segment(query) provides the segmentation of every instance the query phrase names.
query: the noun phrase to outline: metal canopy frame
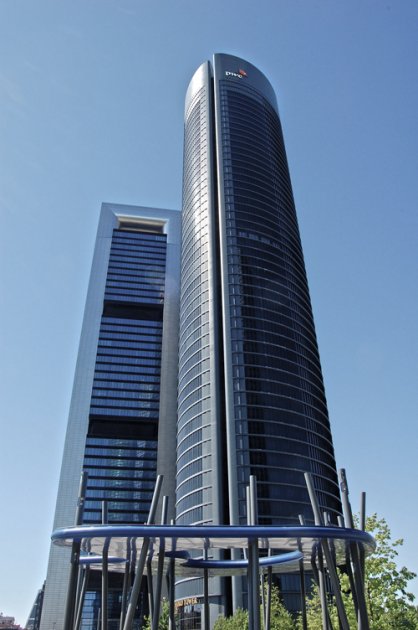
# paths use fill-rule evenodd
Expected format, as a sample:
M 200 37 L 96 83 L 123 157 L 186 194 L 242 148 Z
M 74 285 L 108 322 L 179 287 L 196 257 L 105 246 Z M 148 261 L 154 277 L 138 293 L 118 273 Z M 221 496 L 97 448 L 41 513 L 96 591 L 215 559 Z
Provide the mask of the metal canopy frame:
M 363 590 L 364 558 L 375 550 L 375 540 L 367 532 L 354 528 L 347 495 L 344 499 L 346 518 L 351 527 L 329 525 L 325 525 L 317 504 L 311 477 L 307 473 L 306 480 L 315 517 L 315 525 L 302 525 L 286 526 L 257 526 L 255 478 L 251 478 L 247 498 L 250 517 L 248 525 L 238 526 L 213 525 L 203 526 L 154 525 L 155 515 L 163 478 L 158 477 L 147 525 L 115 525 L 107 524 L 88 526 L 79 525 L 55 530 L 51 537 L 56 545 L 71 547 L 71 576 L 67 600 L 67 614 L 63 630 L 78 630 L 88 570 L 100 569 L 106 575 L 102 581 L 102 601 L 104 606 L 107 601 L 107 575 L 109 571 L 124 573 L 124 591 L 119 630 L 132 630 L 141 582 L 146 572 L 150 584 L 154 584 L 154 597 L 150 597 L 152 630 L 158 629 L 162 583 L 165 577 L 168 583 L 170 618 L 170 628 L 174 630 L 174 586 L 176 576 L 183 578 L 196 577 L 200 570 L 206 585 L 209 576 L 229 576 L 246 574 L 248 581 L 248 604 L 252 630 L 260 629 L 260 579 L 262 584 L 264 627 L 270 629 L 271 574 L 281 572 L 302 574 L 307 569 L 312 571 L 320 589 L 323 624 L 323 630 L 332 630 L 327 605 L 325 574 L 329 577 L 332 593 L 336 600 L 340 624 L 342 630 L 349 630 L 336 568 L 344 565 L 356 578 L 353 582 L 359 630 L 369 630 Z M 241 550 L 243 559 L 219 559 L 210 557 L 210 550 Z M 203 594 L 203 629 L 209 630 L 209 595 L 206 587 Z M 168 497 L 164 497 L 162 523 L 166 518 Z M 84 587 L 75 589 L 76 573 Z M 83 503 L 82 489 L 86 486 L 81 482 L 79 504 Z M 267 593 L 264 597 L 264 577 L 267 573 Z M 106 612 L 102 610 L 102 621 L 107 623 Z M 133 572 L 135 576 L 132 587 L 128 586 Z M 202 557 L 195 557 L 199 549 Z

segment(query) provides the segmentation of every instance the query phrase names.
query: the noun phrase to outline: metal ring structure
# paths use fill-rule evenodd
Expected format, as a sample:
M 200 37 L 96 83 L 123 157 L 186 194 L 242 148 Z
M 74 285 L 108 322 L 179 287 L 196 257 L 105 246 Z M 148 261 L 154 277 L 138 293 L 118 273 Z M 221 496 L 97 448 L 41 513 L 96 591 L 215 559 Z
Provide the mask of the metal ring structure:
M 243 569 L 247 567 L 246 560 L 207 560 L 206 567 L 201 559 L 191 559 L 189 552 L 205 549 L 247 549 L 250 541 L 257 540 L 259 549 L 275 553 L 269 557 L 260 557 L 260 566 L 278 565 L 275 570 L 280 570 L 280 565 L 290 564 L 303 559 L 306 566 L 310 567 L 312 555 L 323 540 L 332 541 L 338 564 L 345 564 L 347 546 L 354 543 L 362 547 L 367 556 L 375 549 L 374 539 L 371 535 L 361 530 L 331 526 L 189 526 L 163 525 L 95 525 L 93 526 L 76 526 L 54 530 L 51 538 L 56 545 L 70 546 L 74 541 L 80 543 L 81 551 L 89 555 L 80 558 L 93 557 L 100 558 L 106 543 L 113 562 L 118 558 L 120 562 L 129 560 L 133 551 L 139 553 L 145 540 L 152 540 L 155 554 L 163 539 L 165 546 L 165 555 L 177 560 L 177 565 L 183 575 L 192 573 L 193 570 L 207 568 L 214 574 L 219 573 L 228 574 L 228 569 L 235 573 L 234 569 Z M 291 571 L 290 565 L 281 570 Z
M 332 547 L 332 554 L 327 555 L 331 564 L 328 568 L 331 578 L 337 564 L 346 564 L 348 551 L 354 547 L 367 556 L 375 550 L 375 542 L 372 536 L 364 531 L 342 527 L 317 525 L 313 526 L 261 526 L 257 525 L 229 526 L 125 525 L 106 525 L 68 527 L 55 530 L 51 538 L 56 545 L 77 547 L 82 554 L 73 554 L 73 563 L 91 568 L 103 569 L 106 575 L 108 571 L 126 571 L 136 563 L 135 580 L 127 607 L 123 611 L 123 630 L 132 630 L 134 615 L 138 594 L 135 590 L 135 582 L 140 585 L 147 557 L 152 572 L 152 564 L 157 563 L 157 582 L 161 586 L 164 573 L 171 576 L 170 599 L 170 610 L 174 611 L 174 592 L 175 575 L 181 579 L 195 577 L 197 572 L 202 571 L 206 584 L 209 576 L 236 575 L 244 574 L 257 576 L 265 571 L 290 573 L 314 566 L 316 557 L 322 557 L 321 549 L 328 550 Z M 246 550 L 246 559 L 224 559 L 218 557 L 218 550 Z M 74 610 L 81 611 L 83 604 L 83 594 L 79 600 L 69 591 L 67 602 Z M 203 600 L 204 627 L 209 628 L 209 596 L 206 588 Z M 259 597 L 259 578 L 248 583 L 249 593 L 256 602 Z M 155 602 L 155 609 L 151 611 L 154 618 L 153 627 L 157 627 L 159 616 L 159 602 Z M 251 612 L 259 626 L 259 604 Z M 344 628 L 348 629 L 344 609 L 339 615 Z M 364 629 L 368 630 L 367 614 L 363 613 Z M 107 587 L 103 587 L 102 598 L 107 601 Z M 205 552 L 202 557 L 195 557 L 198 550 Z M 72 630 L 71 624 L 66 624 L 63 630 Z M 254 545 L 260 551 L 253 556 Z M 211 549 L 215 558 L 207 557 Z M 174 624 L 174 612 L 171 619 Z

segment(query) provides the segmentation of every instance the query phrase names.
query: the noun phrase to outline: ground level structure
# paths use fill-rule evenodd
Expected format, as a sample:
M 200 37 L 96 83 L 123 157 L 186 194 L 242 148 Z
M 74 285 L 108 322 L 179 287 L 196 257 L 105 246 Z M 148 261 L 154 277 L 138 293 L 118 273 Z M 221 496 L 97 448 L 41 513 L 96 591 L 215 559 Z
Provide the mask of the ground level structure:
M 202 578 L 202 595 L 193 603 L 201 605 L 202 628 L 209 630 L 212 622 L 209 617 L 209 595 L 208 582 L 211 577 L 247 577 L 249 619 L 252 630 L 260 630 L 260 578 L 267 576 L 267 602 L 264 609 L 264 628 L 268 630 L 270 615 L 269 604 L 273 572 L 300 573 L 302 585 L 304 570 L 312 571 L 319 587 L 323 612 L 323 628 L 328 629 L 326 599 L 328 590 L 335 597 L 341 628 L 349 630 L 336 569 L 342 565 L 349 574 L 359 615 L 359 626 L 363 630 L 369 629 L 363 588 L 364 557 L 375 549 L 374 537 L 364 531 L 350 527 L 321 524 L 292 526 L 261 526 L 254 523 L 244 526 L 194 526 L 154 524 L 162 479 L 158 478 L 147 525 L 84 525 L 58 529 L 51 536 L 55 544 L 72 548 L 70 577 L 64 630 L 78 630 L 83 601 L 83 585 L 87 582 L 89 569 L 95 567 L 101 571 L 102 587 L 102 627 L 107 627 L 107 588 L 109 572 L 123 572 L 125 576 L 120 624 L 120 630 L 132 630 L 142 581 L 147 577 L 150 595 L 150 610 L 153 630 L 158 628 L 163 583 L 167 583 L 171 628 L 175 629 L 175 585 L 177 580 Z M 255 521 L 255 479 L 251 479 L 248 491 L 248 509 L 251 519 Z M 164 523 L 167 509 L 167 497 L 163 497 L 161 522 Z M 318 521 L 322 520 L 312 494 L 314 512 Z M 309 489 L 310 483 L 309 476 L 306 481 Z

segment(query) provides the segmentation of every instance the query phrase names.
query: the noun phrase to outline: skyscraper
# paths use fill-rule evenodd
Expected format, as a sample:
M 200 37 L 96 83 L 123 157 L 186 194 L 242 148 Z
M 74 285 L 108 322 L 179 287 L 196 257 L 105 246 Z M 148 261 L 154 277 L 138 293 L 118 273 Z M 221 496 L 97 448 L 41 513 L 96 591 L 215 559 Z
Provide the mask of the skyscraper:
M 103 204 L 96 243 L 74 382 L 54 524 L 54 528 L 71 525 L 74 521 L 80 475 L 82 470 L 88 471 L 88 478 L 84 516 L 84 524 L 102 523 L 102 500 L 108 501 L 108 523 L 130 524 L 142 523 L 146 520 L 157 473 L 164 475 L 164 494 L 174 496 L 174 482 L 176 423 L 180 224 L 180 213 L 176 211 L 110 204 Z M 51 547 L 41 624 L 43 630 L 62 629 L 68 580 L 69 557 L 65 550 Z M 95 628 L 100 595 L 93 582 L 86 595 L 83 628 Z M 110 591 L 109 628 L 116 627 L 112 625 L 112 616 L 118 615 L 117 598 Z
M 246 487 L 252 474 L 257 478 L 259 524 L 298 524 L 300 515 L 309 523 L 313 518 L 303 473 L 311 472 L 321 508 L 334 523 L 341 510 L 334 454 L 303 256 L 275 93 L 265 76 L 251 64 L 234 56 L 219 54 L 199 67 L 191 81 L 186 95 L 181 268 L 180 263 L 180 212 L 104 204 L 97 239 L 73 391 L 54 528 L 73 524 L 81 469 L 89 471 L 84 523 L 101 522 L 101 500 L 108 500 L 109 523 L 144 523 L 157 472 L 165 475 L 163 493 L 176 498 L 176 524 L 246 524 Z M 51 549 L 40 630 L 62 629 L 69 558 L 63 549 Z M 187 607 L 202 594 L 202 580 L 178 580 L 176 591 L 179 614 L 187 618 Z M 86 629 L 96 629 L 98 593 L 93 584 L 86 598 Z M 219 579 L 213 580 L 210 589 L 212 607 L 228 606 L 229 595 Z M 242 605 L 246 586 L 233 580 L 233 603 Z M 291 580 L 283 587 L 288 596 L 292 589 Z
M 310 523 L 313 519 L 303 474 L 312 473 L 320 505 L 334 523 L 341 510 L 333 447 L 305 268 L 288 167 L 275 94 L 266 77 L 250 63 L 231 55 L 215 54 L 212 63 L 204 62 L 193 76 L 186 95 L 185 116 L 181 305 L 180 310 L 177 490 L 177 524 L 203 523 L 246 524 L 246 488 L 251 474 L 257 477 L 259 524 L 296 524 L 300 514 Z M 185 597 L 190 585 L 179 585 L 179 595 Z

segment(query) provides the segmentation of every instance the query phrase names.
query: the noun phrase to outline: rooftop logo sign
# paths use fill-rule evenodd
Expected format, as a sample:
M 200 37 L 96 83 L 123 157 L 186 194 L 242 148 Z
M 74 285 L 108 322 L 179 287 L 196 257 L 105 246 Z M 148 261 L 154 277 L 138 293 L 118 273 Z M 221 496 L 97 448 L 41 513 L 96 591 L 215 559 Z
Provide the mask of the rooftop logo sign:
M 247 76 L 247 74 L 245 70 L 239 69 L 239 72 L 225 71 L 225 76 L 229 76 L 241 79 Z

